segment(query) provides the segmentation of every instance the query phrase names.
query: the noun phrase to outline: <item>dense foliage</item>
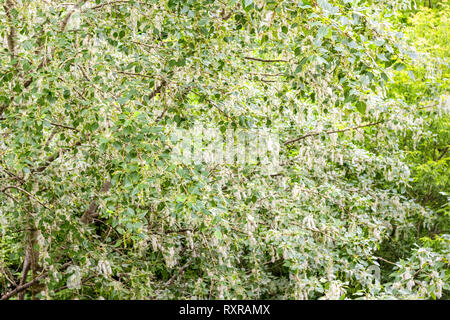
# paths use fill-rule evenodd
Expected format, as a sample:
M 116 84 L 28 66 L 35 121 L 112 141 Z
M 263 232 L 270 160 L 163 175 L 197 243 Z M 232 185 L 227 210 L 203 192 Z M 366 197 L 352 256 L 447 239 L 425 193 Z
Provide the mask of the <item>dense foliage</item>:
M 450 10 L 447 1 L 435 2 L 430 10 L 405 0 L 375 1 L 351 0 L 220 0 L 77 1 L 72 4 L 61 1 L 2 0 L 0 32 L 4 41 L 0 53 L 0 290 L 3 298 L 84 299 L 370 299 L 449 298 L 449 177 L 448 18 Z M 267 129 L 278 138 L 278 165 L 265 167 L 259 157 L 239 162 L 240 149 L 228 162 L 174 161 L 173 154 L 186 132 L 214 127 L 223 133 L 233 130 L 254 134 Z

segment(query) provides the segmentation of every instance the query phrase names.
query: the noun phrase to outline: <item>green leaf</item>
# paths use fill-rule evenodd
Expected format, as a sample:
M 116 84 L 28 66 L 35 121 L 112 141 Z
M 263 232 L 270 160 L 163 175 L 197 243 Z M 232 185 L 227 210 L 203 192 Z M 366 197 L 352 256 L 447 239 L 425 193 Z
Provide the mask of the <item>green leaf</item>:
M 357 109 L 361 114 L 365 114 L 366 113 L 367 105 L 366 103 L 362 101 L 358 101 L 357 106 L 356 104 Z

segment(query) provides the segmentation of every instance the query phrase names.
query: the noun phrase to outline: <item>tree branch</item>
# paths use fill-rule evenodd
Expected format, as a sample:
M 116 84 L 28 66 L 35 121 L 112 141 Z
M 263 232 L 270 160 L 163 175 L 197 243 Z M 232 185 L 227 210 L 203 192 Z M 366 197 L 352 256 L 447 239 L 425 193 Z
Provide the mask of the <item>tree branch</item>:
M 60 30 L 62 33 L 65 29 L 68 23 L 70 18 L 76 10 L 77 10 L 88 0 L 82 0 L 78 2 L 72 10 L 68 12 L 68 13 L 65 17 L 61 23 L 60 28 Z
M 252 57 L 244 57 L 244 59 L 249 60 L 262 62 L 269 63 L 284 62 L 288 62 L 287 60 L 279 59 L 264 59 Z
M 81 218 L 81 222 L 85 224 L 88 224 L 96 218 L 97 218 L 99 214 L 98 214 L 97 210 L 99 206 L 97 202 L 93 199 L 90 204 L 88 209 L 86 210 Z M 112 185 L 110 181 L 106 181 L 102 186 L 99 192 L 100 193 L 104 193 L 108 192 Z
M 106 6 L 112 6 L 127 3 L 132 2 L 128 0 L 117 0 L 115 1 L 111 1 L 100 4 L 90 8 L 86 8 L 86 10 L 93 10 L 100 9 Z M 138 3 L 144 5 L 148 4 L 144 2 L 133 1 L 135 2 L 133 3 Z
M 15 186 L 8 186 L 4 188 L 0 191 L 3 193 L 8 190 L 11 189 L 15 189 L 24 193 L 34 200 L 38 202 L 40 205 L 49 210 L 50 210 L 48 207 L 33 195 L 27 191 L 19 187 Z
M 62 21 L 60 25 L 60 32 L 64 32 L 66 28 L 70 18 L 76 10 L 80 8 L 87 0 L 80 0 L 71 11 L 69 11 Z M 37 70 L 39 70 L 47 65 L 51 60 L 51 58 L 50 58 L 45 55 L 44 56 L 44 57 L 40 64 L 38 65 Z M 24 84 L 24 88 L 27 88 L 32 82 L 34 77 L 30 77 Z
M 39 167 L 30 171 L 33 173 L 38 173 L 42 172 L 53 162 L 60 157 L 60 152 L 58 152 L 48 157 L 44 164 Z M 80 146 L 82 144 L 81 140 L 76 143 L 75 144 L 72 148 Z
M 324 131 L 316 132 L 311 132 L 302 136 L 299 137 L 285 142 L 284 145 L 286 145 L 294 143 L 307 138 L 309 137 L 316 136 L 322 134 L 322 133 L 327 134 L 339 133 L 353 130 L 370 126 L 374 126 L 382 123 L 385 121 L 378 121 L 378 122 L 352 127 L 339 130 Z
M 1 296 L 0 300 L 7 300 L 17 294 L 27 289 L 37 283 L 48 275 L 48 274 L 47 270 L 29 282 L 23 285 L 17 287 L 13 290 Z M 68 266 L 73 262 L 69 262 L 62 265 L 62 269 Z
M 6 0 L 4 4 L 3 5 L 10 27 L 9 33 L 7 34 L 7 38 L 8 48 L 10 52 L 11 56 L 12 60 L 16 54 L 15 52 L 16 42 L 16 30 L 13 25 L 13 18 L 11 12 L 14 8 L 16 3 L 12 0 Z
M 449 149 L 449 146 L 447 146 L 441 153 L 439 157 L 438 156 L 437 161 L 441 160 L 445 155 Z
M 68 129 L 76 131 L 79 131 L 75 128 L 70 126 L 65 125 L 52 122 L 49 123 L 54 126 Z
M 163 88 L 167 86 L 167 84 L 168 84 L 166 80 L 162 80 L 161 84 L 155 88 L 155 90 L 151 92 L 148 96 L 149 99 L 151 99 L 155 97 L 158 93 L 161 93 Z

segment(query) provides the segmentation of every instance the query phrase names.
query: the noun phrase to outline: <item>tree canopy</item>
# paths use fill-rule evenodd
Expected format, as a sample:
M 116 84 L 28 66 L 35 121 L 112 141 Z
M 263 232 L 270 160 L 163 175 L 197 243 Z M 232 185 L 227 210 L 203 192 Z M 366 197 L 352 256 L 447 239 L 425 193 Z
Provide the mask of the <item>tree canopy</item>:
M 365 299 L 446 298 L 449 291 L 448 149 L 449 135 L 448 62 L 448 2 L 442 1 L 437 9 L 417 8 L 411 1 L 315 0 L 234 0 L 50 1 L 3 0 L 0 14 L 3 45 L 0 49 L 0 286 L 1 298 L 86 299 Z M 276 138 L 277 165 L 267 167 L 247 150 L 247 159 L 213 163 L 209 161 L 174 161 L 173 154 L 191 131 L 212 129 L 221 133 L 243 131 L 247 140 L 268 129 Z M 238 148 L 236 158 L 245 153 Z

